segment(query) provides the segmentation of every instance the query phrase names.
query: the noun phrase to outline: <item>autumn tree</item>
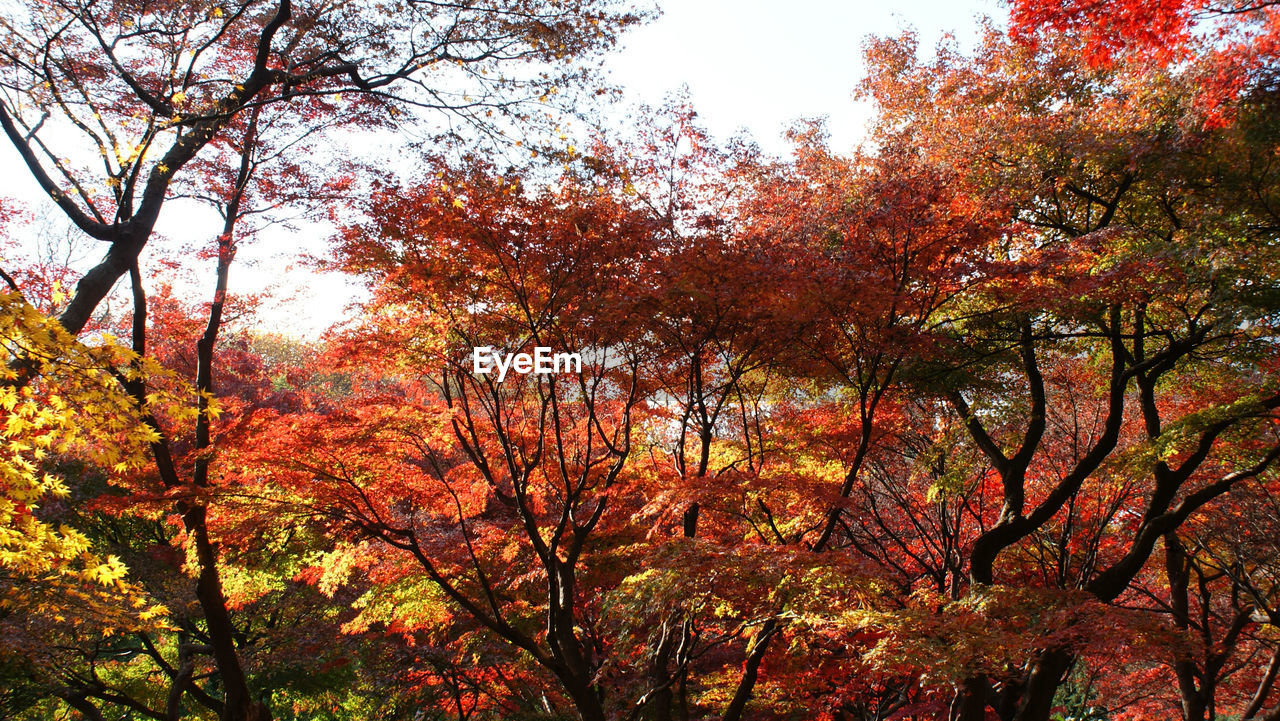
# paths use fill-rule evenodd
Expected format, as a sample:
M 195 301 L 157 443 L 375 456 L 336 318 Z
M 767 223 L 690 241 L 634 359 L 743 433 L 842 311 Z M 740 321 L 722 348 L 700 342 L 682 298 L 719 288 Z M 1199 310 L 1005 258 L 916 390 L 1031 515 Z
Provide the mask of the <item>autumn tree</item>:
M 796 125 L 791 156 L 770 159 L 748 143 L 715 144 L 686 102 L 639 114 L 635 133 L 571 139 L 515 162 L 458 149 L 412 157 L 406 177 L 352 163 L 337 168 L 321 148 L 329 129 L 367 128 L 423 105 L 469 117 L 492 133 L 526 88 L 551 100 L 550 64 L 604 46 L 635 17 L 594 5 L 484 6 L 413 3 L 402 17 L 356 5 L 314 18 L 285 6 L 199 9 L 182 16 L 190 33 L 160 32 L 173 8 L 106 23 L 96 6 L 58 10 L 66 26 L 15 67 L 41 81 L 13 87 L 4 118 L 30 165 L 82 231 L 101 230 L 132 283 L 131 350 L 77 346 L 69 329 L 96 304 L 84 282 L 57 325 L 9 299 L 9 502 L 0 509 L 39 537 L 74 539 L 22 500 L 62 488 L 35 475 L 45 424 L 64 422 L 36 408 L 69 378 L 58 359 L 111 360 L 129 429 L 150 447 L 153 469 L 90 455 L 91 471 L 124 490 L 93 499 L 103 537 L 179 513 L 180 523 L 118 545 L 167 553 L 137 578 L 160 601 L 197 599 L 160 631 L 131 616 L 108 644 L 45 623 L 23 639 L 63 641 L 79 664 L 60 675 L 63 701 L 90 718 L 108 703 L 157 719 L 189 713 L 264 719 L 273 691 L 282 713 L 425 715 L 444 718 L 960 720 L 1048 721 L 1056 715 L 1274 718 L 1277 706 L 1276 462 L 1280 457 L 1276 339 L 1277 120 L 1268 39 L 1274 8 L 1173 1 L 1154 7 L 1016 3 L 1013 33 L 987 28 L 979 52 L 922 58 L 911 35 L 871 42 L 865 92 L 880 112 L 867 145 L 847 153 L 831 148 L 819 122 Z M 268 351 L 262 338 L 229 324 L 231 264 L 259 218 L 302 204 L 323 205 L 338 228 L 326 266 L 362 279 L 370 294 L 359 315 L 306 353 Z M 224 219 L 195 260 L 210 267 L 208 303 L 187 304 L 135 263 L 158 211 L 147 193 L 211 201 Z M 94 190 L 77 162 L 41 145 L 78 122 L 107 159 L 105 185 Z M 482 369 L 484 347 L 506 355 L 546 348 L 582 357 L 550 374 Z M 138 660 L 127 690 L 101 682 L 113 652 Z M 291 681 L 287 654 L 316 653 L 312 689 Z M 86 116 L 86 67 L 117 96 Z M 136 156 L 114 149 L 122 127 L 147 141 Z M 1162 47 L 1132 17 L 1164 18 Z M 183 556 L 197 577 L 194 592 L 175 575 Z M 529 59 L 525 85 L 499 69 Z M 1120 23 L 1097 37 L 1080 19 Z M 55 574 L 82 581 L 83 558 Z M 55 568 L 22 543 L 17 556 Z
M 175 176 L 235 120 L 255 108 L 284 102 L 322 114 L 349 113 L 351 106 L 389 97 L 398 85 L 418 88 L 397 103 L 483 121 L 494 113 L 521 113 L 522 101 L 535 100 L 577 76 L 560 61 L 594 52 L 612 44 L 618 31 L 640 18 L 606 3 L 456 6 L 438 3 L 406 3 L 393 7 L 346 3 L 334 8 L 283 3 L 244 3 L 230 9 L 216 3 L 117 5 L 57 2 L 7 5 L 4 23 L 5 98 L 0 118 L 7 136 L 44 192 L 84 235 L 108 244 L 107 257 L 84 276 L 59 319 L 70 332 L 78 333 L 117 280 L 127 273 L 151 235 Z M 318 97 L 328 103 L 298 103 Z
M 1279 453 L 1269 423 L 1277 403 L 1269 353 L 1270 304 L 1261 288 L 1271 287 L 1267 212 L 1253 216 L 1250 187 L 1264 176 L 1242 181 L 1225 160 L 1240 148 L 1238 130 L 1206 129 L 1201 108 L 1188 104 L 1187 75 L 1090 66 L 1065 42 L 1033 49 L 1011 45 L 992 34 L 980 59 L 969 62 L 943 54 L 931 67 L 914 61 L 911 42 L 883 42 L 872 51 L 878 69 L 868 84 L 891 127 L 914 126 L 929 157 L 961 169 L 998 201 L 1013 203 L 1008 235 L 990 246 L 965 302 L 944 310 L 936 322 L 951 335 L 938 362 L 947 372 L 943 394 L 1002 485 L 1000 517 L 975 539 L 967 561 L 972 593 L 1001 593 L 1003 588 L 1042 584 L 1026 576 L 1024 554 L 1074 516 L 1077 503 L 1097 485 L 1122 484 L 1126 498 L 1101 521 L 1059 537 L 1066 553 L 1078 533 L 1098 534 L 1088 564 L 1043 585 L 1048 588 L 1080 589 L 1106 604 L 1118 600 L 1150 558 L 1161 538 L 1230 489 L 1266 473 Z M 1026 661 L 1021 678 L 972 677 L 966 681 L 960 718 L 980 718 L 989 705 L 1004 718 L 1048 719 L 1053 699 L 1075 656 L 1070 645 L 1051 645 Z M 1098 390 L 1088 399 L 1073 399 L 1084 378 Z M 1254 156 L 1269 143 L 1255 131 Z M 970 143 L 950 142 L 957 132 Z
M 382 578 L 380 595 L 408 585 L 431 598 L 430 605 L 371 619 L 395 632 L 435 638 L 445 633 L 505 643 L 507 676 L 542 678 L 553 708 L 594 719 L 620 713 L 638 717 L 681 718 L 720 711 L 727 718 L 742 718 L 783 615 L 820 603 L 817 587 L 844 559 L 777 545 L 758 488 L 775 439 L 762 437 L 763 405 L 772 385 L 764 364 L 781 347 L 791 322 L 770 303 L 787 296 L 780 275 L 766 271 L 777 258 L 736 233 L 738 206 L 751 183 L 714 174 L 728 163 L 678 111 L 631 160 L 601 144 L 560 177 L 500 173 L 474 158 L 464 170 L 436 164 L 414 186 L 377 193 L 364 223 L 350 227 L 341 238 L 339 258 L 374 281 L 378 298 L 335 362 L 353 377 L 358 410 L 340 411 L 320 397 L 306 414 L 261 414 L 245 453 L 270 494 L 335 537 L 333 582 L 344 582 L 357 567 Z M 558 376 L 508 376 L 504 381 L 474 371 L 471 349 L 489 345 L 514 352 L 539 345 L 582 353 L 582 370 Z M 374 355 L 382 359 L 372 374 L 361 363 Z
M 1011 28 L 1013 36 L 1023 43 L 1055 42 L 1063 36 L 1077 40 L 1088 63 L 1099 67 L 1119 62 L 1148 63 L 1166 67 L 1196 58 L 1195 87 L 1187 90 L 1189 101 L 1205 111 L 1204 121 L 1212 126 L 1232 122 L 1238 101 L 1260 91 L 1275 92 L 1275 65 L 1280 56 L 1280 8 L 1270 0 L 1219 2 L 1212 0 L 1176 0 L 1155 3 L 1122 1 L 1102 3 L 1077 0 L 1046 2 L 1039 0 L 1019 0 L 1011 6 Z
M 151 444 L 161 482 L 169 490 L 208 486 L 213 355 L 234 247 L 234 226 L 249 209 L 240 207 L 255 163 L 261 160 L 260 132 L 273 124 L 290 123 L 297 127 L 369 123 L 371 108 L 404 115 L 417 110 L 438 111 L 496 132 L 495 116 L 528 119 L 528 106 L 586 78 L 570 61 L 611 45 L 619 31 L 641 17 L 606 3 L 509 7 L 499 4 L 476 7 L 410 3 L 394 8 L 349 4 L 338 7 L 297 7 L 287 1 L 277 4 L 143 6 L 52 3 L 7 6 L 4 23 L 5 97 L 0 117 L 7 135 L 42 189 L 82 233 L 109 246 L 105 259 L 81 278 L 58 320 L 72 335 L 84 329 L 96 307 L 125 272 L 131 275 L 134 296 L 133 345 L 139 355 L 146 350 L 147 306 L 137 257 L 153 233 L 162 205 L 176 193 L 209 197 L 221 204 L 226 226 L 218 236 L 215 294 L 206 331 L 197 345 L 196 385 L 204 391 L 198 404 L 190 480 L 173 458 L 166 435 Z M 228 718 L 264 717 L 265 709 L 249 701 L 218 576 L 216 551 L 207 534 L 205 503 L 178 502 L 200 559 L 199 594 L 228 701 L 219 711 Z M 197 159 L 222 142 L 239 147 L 230 184 L 217 188 L 218 168 Z M 38 365 L 17 355 L 15 388 L 29 382 Z M 149 392 L 139 378 L 124 383 L 140 406 Z M 203 185 L 179 174 L 184 167 L 205 171 Z M 286 155 L 303 149 L 286 144 L 271 151 Z M 413 89 L 392 97 L 395 86 Z

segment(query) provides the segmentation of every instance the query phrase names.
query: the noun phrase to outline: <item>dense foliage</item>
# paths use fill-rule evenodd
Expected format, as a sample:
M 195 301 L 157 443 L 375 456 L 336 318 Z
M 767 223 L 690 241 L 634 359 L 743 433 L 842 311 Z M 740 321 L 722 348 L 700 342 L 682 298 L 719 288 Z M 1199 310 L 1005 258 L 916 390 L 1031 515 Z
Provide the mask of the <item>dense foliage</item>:
M 605 132 L 558 114 L 559 99 L 588 120 L 601 89 L 586 62 L 648 13 L 602 0 L 303 4 L 44 0 L 3 7 L 0 121 L 50 205 L 107 256 L 81 276 L 30 248 L 31 209 L 1 207 L 0 347 L 0 716 L 19 719 L 725 719 L 1048 721 L 1052 719 L 1280 719 L 1280 104 L 1275 48 L 1280 7 L 1196 2 L 1014 2 L 1010 31 L 988 27 L 973 55 L 923 53 L 910 33 L 869 41 L 862 93 L 879 111 L 862 149 L 832 149 L 820 123 L 797 123 L 787 158 L 708 137 L 684 102 L 639 114 L 632 130 Z M 256 320 L 261 297 L 233 293 L 236 254 L 289 212 L 329 224 L 333 236 L 314 262 L 365 285 L 359 316 L 310 341 L 271 335 Z M 402 170 L 339 157 L 334 138 L 424 127 L 446 117 L 468 129 L 428 141 Z M 164 204 L 203 202 L 221 214 L 204 247 L 143 256 Z M 581 366 L 499 377 L 476 370 L 475 350 L 578 353 Z

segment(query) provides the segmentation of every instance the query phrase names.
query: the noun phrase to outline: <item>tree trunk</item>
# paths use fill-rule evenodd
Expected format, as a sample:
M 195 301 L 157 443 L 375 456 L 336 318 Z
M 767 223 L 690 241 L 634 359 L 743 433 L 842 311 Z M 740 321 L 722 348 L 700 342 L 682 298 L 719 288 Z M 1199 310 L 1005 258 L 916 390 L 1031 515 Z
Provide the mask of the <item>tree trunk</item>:
M 1050 650 L 1041 655 L 1028 677 L 1027 683 L 1014 721 L 1049 721 L 1056 692 L 1074 663 L 1075 657 L 1064 650 Z

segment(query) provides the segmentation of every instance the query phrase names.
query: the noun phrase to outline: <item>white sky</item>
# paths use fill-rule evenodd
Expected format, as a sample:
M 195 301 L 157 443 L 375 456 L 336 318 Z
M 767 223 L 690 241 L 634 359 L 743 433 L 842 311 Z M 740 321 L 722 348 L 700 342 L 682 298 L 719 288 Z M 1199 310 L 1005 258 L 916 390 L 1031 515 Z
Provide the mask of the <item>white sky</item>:
M 783 132 L 795 119 L 826 116 L 834 148 L 852 148 L 860 141 L 872 111 L 865 103 L 856 103 L 851 94 L 863 74 L 862 45 L 867 36 L 891 34 L 910 26 L 919 32 L 922 52 L 928 53 L 945 33 L 954 34 L 962 49 L 971 48 L 980 16 L 1002 17 L 1007 10 L 1000 0 L 916 0 L 906 3 L 866 0 L 659 0 L 664 13 L 655 22 L 630 32 L 605 63 L 613 83 L 624 89 L 624 103 L 659 105 L 672 93 L 686 86 L 703 125 L 722 139 L 744 129 L 767 151 L 784 152 Z M 271 286 L 291 298 L 265 310 L 263 320 L 279 331 L 313 336 L 339 316 L 357 293 L 337 278 L 321 278 L 290 266 L 295 249 L 318 250 L 324 238 L 267 237 L 278 250 L 259 248 L 254 261 L 243 252 L 232 272 L 232 292 L 259 292 Z M 0 142 L 0 197 L 23 198 L 36 213 L 57 213 L 51 202 L 41 196 L 10 144 Z M 193 218 L 190 207 L 168 204 L 157 229 L 174 241 L 190 241 L 216 233 L 217 216 Z M 100 255 L 102 248 L 87 247 L 88 261 Z
M 952 32 L 965 50 L 972 45 L 980 16 L 1002 17 L 1007 10 L 999 0 L 845 0 L 660 0 L 664 14 L 655 22 L 635 30 L 624 39 L 623 49 L 608 60 L 614 82 L 626 89 L 628 98 L 659 105 L 666 94 L 686 84 L 703 123 L 717 135 L 726 136 L 743 127 L 767 150 L 783 150 L 782 132 L 798 117 L 828 116 L 834 147 L 851 147 L 859 141 L 872 109 L 854 102 L 852 92 L 863 75 L 862 46 L 867 36 L 894 34 L 907 26 L 919 31 L 922 49 L 927 53 L 945 33 Z

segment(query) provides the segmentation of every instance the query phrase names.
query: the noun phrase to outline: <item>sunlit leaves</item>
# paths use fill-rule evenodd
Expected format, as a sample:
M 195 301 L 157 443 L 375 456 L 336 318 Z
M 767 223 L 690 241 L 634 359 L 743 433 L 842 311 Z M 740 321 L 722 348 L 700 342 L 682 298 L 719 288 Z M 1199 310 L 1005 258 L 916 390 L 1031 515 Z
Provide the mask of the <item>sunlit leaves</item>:
M 100 345 L 90 346 L 75 341 L 59 324 L 40 313 L 15 292 L 0 292 L 0 340 L 6 361 L 0 392 L 3 456 L 0 460 L 0 564 L 11 574 L 60 587 L 82 581 L 89 585 L 127 593 L 137 592 L 124 583 L 125 569 L 117 557 L 97 558 L 84 535 L 71 527 L 50 525 L 40 518 L 40 504 L 68 496 L 67 482 L 51 469 L 55 458 L 74 456 L 118 474 L 145 464 L 147 446 L 158 439 L 157 431 L 146 423 L 144 414 L 188 413 L 186 399 L 166 393 L 153 394 L 141 409 L 120 383 L 124 380 L 146 376 L 164 376 L 168 373 L 105 337 Z M 5 597 L 4 604 L 33 604 L 19 585 L 16 598 Z M 34 371 L 37 379 L 28 383 L 13 382 Z M 56 594 L 48 602 L 57 605 Z

